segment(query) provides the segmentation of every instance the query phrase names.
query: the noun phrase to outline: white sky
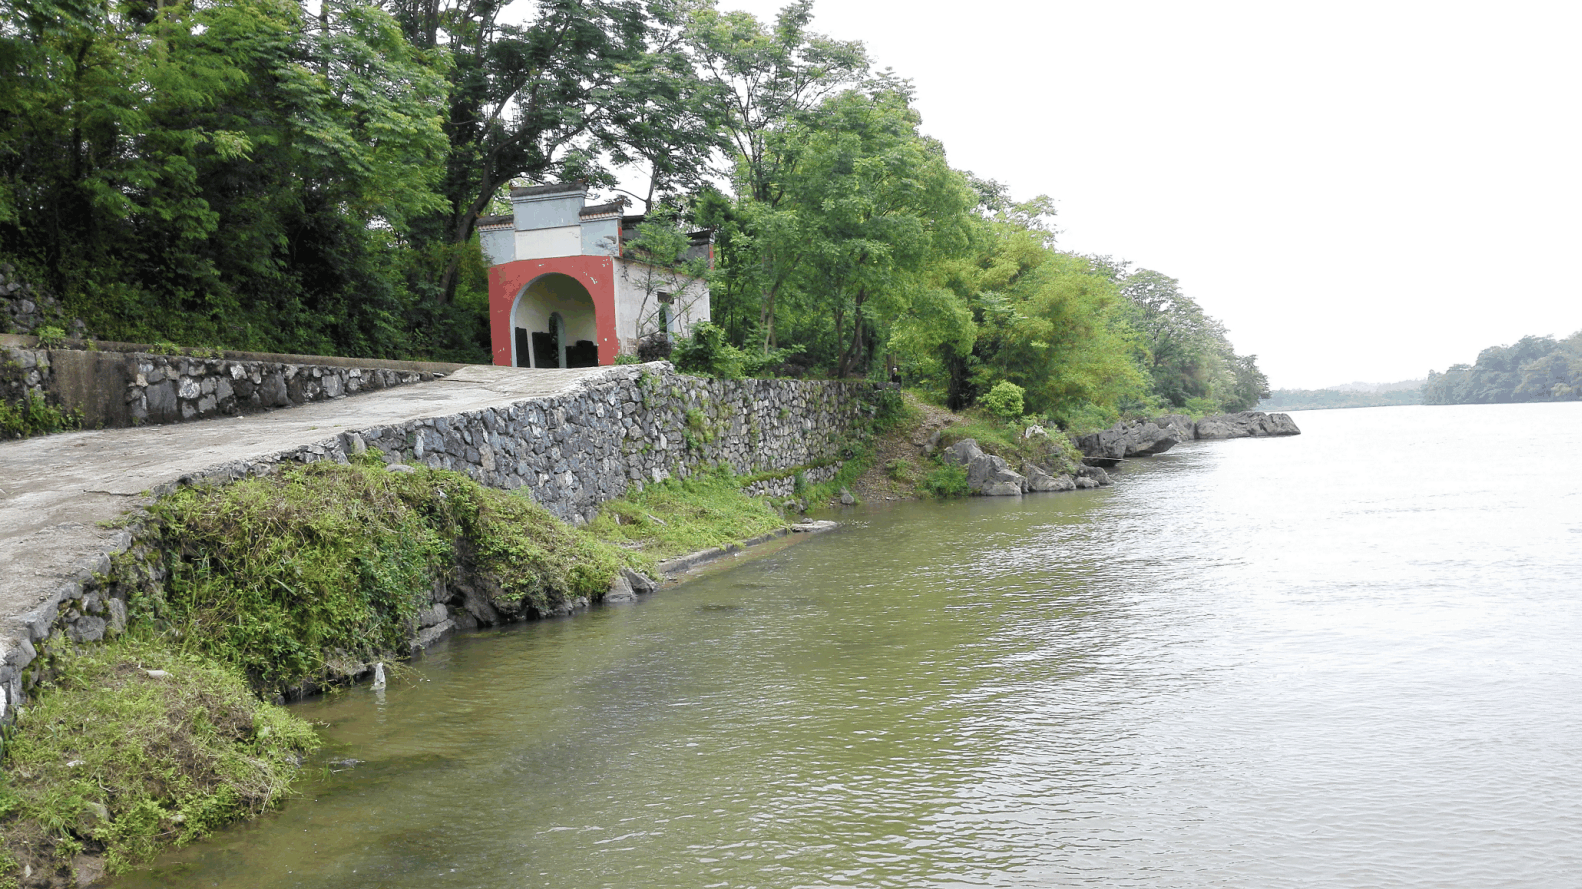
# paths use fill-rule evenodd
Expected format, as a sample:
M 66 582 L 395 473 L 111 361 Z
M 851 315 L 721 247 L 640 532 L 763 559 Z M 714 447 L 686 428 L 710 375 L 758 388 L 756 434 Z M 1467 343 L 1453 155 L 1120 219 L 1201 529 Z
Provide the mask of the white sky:
M 1226 323 L 1238 352 L 1255 353 L 1274 387 L 1315 388 L 1352 381 L 1386 382 L 1423 376 L 1529 334 L 1564 336 L 1582 327 L 1582 286 L 1572 265 L 1582 242 L 1582 59 L 1582 5 L 1565 2 L 1466 3 L 1332 2 L 1323 3 L 1012 0 L 970 6 L 926 0 L 823 0 L 815 8 L 814 31 L 864 42 L 877 63 L 915 81 L 924 131 L 945 143 L 953 166 L 1006 182 L 1019 200 L 1042 193 L 1057 199 L 1063 249 L 1115 255 L 1180 279 L 1185 292 Z M 720 0 L 720 6 L 770 18 L 782 4 L 773 0 Z

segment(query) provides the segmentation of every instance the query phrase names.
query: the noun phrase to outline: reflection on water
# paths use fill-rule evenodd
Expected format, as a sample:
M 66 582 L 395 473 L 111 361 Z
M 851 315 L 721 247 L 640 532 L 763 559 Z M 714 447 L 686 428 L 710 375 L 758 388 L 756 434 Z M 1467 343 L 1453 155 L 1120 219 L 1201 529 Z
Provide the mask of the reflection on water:
M 379 698 L 363 689 L 301 706 L 331 742 L 319 761 L 363 760 L 302 782 L 303 797 L 260 822 L 172 856 L 117 885 L 258 887 L 1143 886 L 1579 886 L 1582 874 L 1582 468 L 1561 449 L 1499 463 L 1497 446 L 1464 430 L 1545 428 L 1555 443 L 1582 437 L 1582 407 L 1561 405 L 1357 410 L 1299 413 L 1302 438 L 1189 445 L 1128 469 L 1113 490 L 848 513 L 846 528 L 620 609 L 447 641 Z

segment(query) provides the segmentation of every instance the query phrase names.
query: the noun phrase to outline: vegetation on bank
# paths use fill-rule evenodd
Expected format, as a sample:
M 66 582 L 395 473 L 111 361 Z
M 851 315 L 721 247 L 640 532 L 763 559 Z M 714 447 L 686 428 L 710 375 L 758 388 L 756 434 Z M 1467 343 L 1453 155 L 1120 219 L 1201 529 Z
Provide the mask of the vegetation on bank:
M 268 701 L 350 680 L 379 662 L 403 659 L 437 588 L 479 599 L 507 620 L 561 612 L 578 600 L 599 602 L 622 567 L 652 573 L 658 558 L 733 542 L 786 526 L 785 517 L 767 502 L 740 494 L 741 479 L 719 470 L 648 486 L 628 498 L 608 503 L 595 521 L 573 529 L 523 495 L 486 488 L 457 473 L 420 468 L 396 474 L 372 455 L 349 465 L 318 462 L 224 485 L 183 488 L 151 506 L 142 540 L 155 561 L 118 558 L 113 579 L 130 593 L 128 630 L 113 641 L 76 648 L 57 635 L 30 669 L 36 683 L 17 723 L 7 731 L 0 785 L 0 887 L 30 872 L 38 885 L 71 885 L 74 872 L 116 871 L 263 809 L 281 799 L 301 757 L 316 744 L 311 727 Z
M 77 429 L 81 427 L 81 420 L 77 415 L 49 403 L 44 397 L 29 391 L 19 402 L 0 401 L 0 440 L 17 439 Z
M 267 351 L 489 362 L 485 262 L 475 232 L 480 215 L 498 211 L 511 184 L 582 180 L 602 191 L 639 180 L 638 208 L 665 226 L 714 229 L 713 324 L 675 347 L 680 366 L 717 374 L 899 378 L 959 410 L 1007 381 L 1024 389 L 1027 411 L 1069 425 L 1170 409 L 1238 410 L 1253 406 L 1266 384 L 1253 356 L 1237 355 L 1220 325 L 1165 274 L 1057 249 L 1051 199 L 1014 200 L 1005 185 L 949 166 L 945 146 L 923 134 L 910 82 L 874 68 L 863 44 L 813 32 L 811 0 L 791 1 L 772 22 L 718 8 L 714 0 L 552 0 L 536 4 L 522 25 L 501 25 L 494 0 L 445 0 L 430 8 L 384 0 L 333 0 L 312 9 L 284 0 L 150 6 L 141 0 L 100 0 L 66 5 L 0 0 L 0 55 L 10 72 L 0 92 L 0 256 L 58 295 L 100 338 Z M 672 251 L 651 221 L 634 250 L 663 264 Z
M 1560 340 L 1546 336 L 1529 336 L 1510 346 L 1495 346 L 1482 350 L 1473 365 L 1455 364 L 1442 374 L 1431 372 L 1422 392 L 1423 404 L 1463 404 L 1553 401 L 1572 401 L 1582 399 L 1582 330 Z
M 311 727 L 282 708 L 261 700 L 237 670 L 143 629 L 104 644 L 50 651 L 52 678 L 39 688 L 6 733 L 6 768 L 0 778 L 0 826 L 5 831 L 0 853 L 0 886 L 77 885 L 69 869 L 85 876 L 122 870 L 171 845 L 182 845 L 236 820 L 261 813 L 285 795 L 302 756 L 319 744 Z

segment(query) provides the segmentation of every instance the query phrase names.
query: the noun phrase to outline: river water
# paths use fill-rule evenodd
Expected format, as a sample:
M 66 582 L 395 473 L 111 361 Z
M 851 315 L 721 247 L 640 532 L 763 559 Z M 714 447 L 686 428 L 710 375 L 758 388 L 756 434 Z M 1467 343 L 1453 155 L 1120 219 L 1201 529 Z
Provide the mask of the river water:
M 1190 444 L 1127 467 L 1110 490 L 847 511 L 843 528 L 674 588 L 633 606 L 449 640 L 381 695 L 361 688 L 298 708 L 326 726 L 322 768 L 280 812 L 164 859 L 116 886 L 235 887 L 1005 887 L 1574 887 L 1582 885 L 1582 459 L 1582 404 L 1389 408 L 1295 413 L 1302 437 Z

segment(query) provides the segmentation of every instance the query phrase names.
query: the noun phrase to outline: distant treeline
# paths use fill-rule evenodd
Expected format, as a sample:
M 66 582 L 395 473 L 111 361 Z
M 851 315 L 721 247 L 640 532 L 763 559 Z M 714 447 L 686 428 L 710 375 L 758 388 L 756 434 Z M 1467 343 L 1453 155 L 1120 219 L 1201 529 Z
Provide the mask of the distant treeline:
M 1552 337 L 1529 336 L 1510 346 L 1494 346 L 1481 351 L 1473 365 L 1456 364 L 1442 374 L 1431 372 L 1422 392 L 1423 404 L 1500 403 L 1577 400 L 1582 397 L 1582 330 L 1560 341 Z
M 1259 403 L 1258 410 L 1269 411 L 1370 407 L 1400 405 L 1414 405 L 1423 403 L 1422 390 L 1418 388 L 1383 391 L 1368 391 L 1329 389 L 1315 390 L 1293 389 L 1277 389 Z

